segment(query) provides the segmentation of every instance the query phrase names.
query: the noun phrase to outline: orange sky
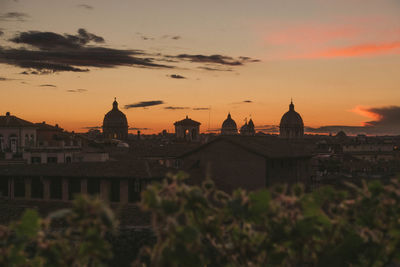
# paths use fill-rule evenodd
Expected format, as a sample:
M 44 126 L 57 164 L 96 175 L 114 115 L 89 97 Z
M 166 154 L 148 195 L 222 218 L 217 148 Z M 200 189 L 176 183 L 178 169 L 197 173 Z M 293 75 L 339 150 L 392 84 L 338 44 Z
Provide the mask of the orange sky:
M 219 128 L 229 111 L 239 126 L 251 116 L 257 126 L 278 124 L 292 97 L 297 111 L 302 115 L 305 125 L 313 127 L 328 125 L 360 125 L 368 119 L 356 107 L 380 107 L 396 105 L 400 99 L 400 3 L 396 1 L 353 0 L 323 1 L 318 0 L 296 1 L 197 1 L 86 1 L 53 1 L 3 0 L 0 6 L 0 49 L 6 52 L 0 55 L 0 110 L 2 114 L 8 111 L 17 116 L 33 122 L 57 123 L 66 130 L 85 131 L 84 127 L 101 126 L 104 114 L 110 110 L 113 99 L 117 97 L 121 109 L 127 116 L 130 127 L 149 128 L 142 133 L 160 132 L 163 128 L 173 132 L 173 122 L 188 116 L 202 123 L 201 130 Z M 35 68 L 25 68 L 4 57 L 14 49 L 39 50 L 34 45 L 9 41 L 24 32 L 35 31 L 75 35 L 80 27 L 105 39 L 103 43 L 88 42 L 83 48 L 98 46 L 121 50 L 138 49 L 165 61 L 154 61 L 174 68 L 146 68 L 128 65 L 118 66 L 79 66 L 71 59 L 71 65 L 90 70 L 86 72 L 64 71 L 39 75 L 22 75 L 23 71 L 35 72 Z M 240 61 L 240 57 L 249 57 L 260 62 L 241 61 L 241 65 L 189 61 L 177 58 L 180 54 L 193 55 L 222 55 Z M 165 104 L 142 108 L 123 109 L 124 105 L 155 100 L 162 100 Z M 170 78 L 174 75 L 182 75 L 185 79 Z M 186 109 L 167 110 L 172 106 Z M 209 110 L 193 110 L 193 108 L 212 108 Z M 10 15 L 11 12 L 19 12 L 20 16 Z M 208 71 L 203 67 L 220 69 Z M 85 4 L 92 8 L 79 6 Z

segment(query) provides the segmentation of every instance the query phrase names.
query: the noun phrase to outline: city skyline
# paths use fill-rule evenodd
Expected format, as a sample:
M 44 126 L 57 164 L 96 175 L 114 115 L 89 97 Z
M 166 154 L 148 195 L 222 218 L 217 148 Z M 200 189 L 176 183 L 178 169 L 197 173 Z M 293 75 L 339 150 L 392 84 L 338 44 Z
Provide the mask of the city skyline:
M 88 127 L 101 126 L 104 114 L 110 110 L 113 99 L 117 97 L 121 110 L 127 115 L 129 127 L 143 129 L 143 133 L 157 133 L 164 129 L 173 132 L 173 123 L 187 116 L 202 123 L 201 131 L 220 128 L 229 111 L 239 127 L 251 116 L 258 127 L 279 125 L 280 117 L 286 113 L 291 97 L 306 126 L 328 132 L 333 129 L 330 125 L 350 126 L 351 130 L 373 134 L 399 134 L 400 108 L 397 104 L 400 97 L 400 78 L 398 66 L 400 62 L 400 5 L 398 1 L 328 1 L 310 0 L 299 6 L 290 1 L 271 2 L 255 1 L 248 3 L 241 1 L 198 1 L 150 1 L 118 1 L 113 4 L 107 1 L 9 1 L 1 2 L 0 23 L 0 103 L 2 116 L 7 112 L 29 121 L 57 124 L 69 131 L 83 132 Z

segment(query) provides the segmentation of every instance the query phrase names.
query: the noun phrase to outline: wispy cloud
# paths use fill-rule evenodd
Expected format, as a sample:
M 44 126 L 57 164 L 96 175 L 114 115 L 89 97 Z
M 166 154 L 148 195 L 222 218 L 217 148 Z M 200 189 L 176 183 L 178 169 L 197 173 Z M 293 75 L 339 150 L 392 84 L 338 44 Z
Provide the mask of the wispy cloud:
M 29 18 L 29 15 L 25 13 L 21 12 L 7 12 L 9 13 L 4 13 L 0 14 L 0 21 L 18 21 L 22 22 Z
M 170 75 L 166 75 L 169 77 L 175 79 L 185 79 L 187 78 L 183 76 L 178 74 L 174 74 Z
M 186 107 L 174 106 L 166 106 L 168 107 L 164 107 L 164 109 L 169 110 L 185 110 L 190 109 L 190 107 Z
M 89 91 L 86 89 L 68 89 L 70 90 L 66 90 L 66 92 L 73 93 L 83 93 Z
M 209 110 L 212 108 L 206 107 L 194 107 L 196 108 L 192 108 L 192 110 L 199 111 L 205 110 Z
M 131 104 L 125 105 L 124 108 L 126 109 L 135 108 L 139 108 L 143 107 L 144 108 L 148 107 L 153 106 L 164 104 L 164 102 L 160 100 L 154 100 L 152 101 L 143 101 Z
M 92 10 L 93 8 L 93 6 L 86 4 L 80 4 L 78 5 L 77 6 L 77 7 L 82 8 L 88 10 Z
M 38 86 L 43 87 L 53 87 L 54 88 L 58 86 L 51 84 L 42 84 Z

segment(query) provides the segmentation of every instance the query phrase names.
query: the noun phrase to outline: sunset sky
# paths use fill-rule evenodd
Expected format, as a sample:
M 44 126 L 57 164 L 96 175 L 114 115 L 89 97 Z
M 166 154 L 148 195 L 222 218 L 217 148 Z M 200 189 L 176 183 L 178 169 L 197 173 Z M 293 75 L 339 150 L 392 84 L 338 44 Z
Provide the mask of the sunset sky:
M 8 111 L 21 118 L 34 122 L 58 123 L 63 128 L 80 132 L 87 131 L 86 127 L 102 126 L 104 114 L 110 110 L 115 96 L 131 127 L 146 129 L 143 133 L 158 133 L 164 128 L 173 133 L 173 123 L 187 116 L 202 123 L 201 131 L 220 128 L 229 111 L 239 127 L 251 116 L 258 129 L 269 129 L 271 125 L 278 125 L 292 98 L 296 109 L 302 116 L 306 126 L 316 128 L 324 126 L 383 126 L 386 133 L 400 133 L 400 0 L 258 0 L 200 0 L 128 0 L 124 1 L 94 0 L 0 0 L 0 112 L 2 116 Z

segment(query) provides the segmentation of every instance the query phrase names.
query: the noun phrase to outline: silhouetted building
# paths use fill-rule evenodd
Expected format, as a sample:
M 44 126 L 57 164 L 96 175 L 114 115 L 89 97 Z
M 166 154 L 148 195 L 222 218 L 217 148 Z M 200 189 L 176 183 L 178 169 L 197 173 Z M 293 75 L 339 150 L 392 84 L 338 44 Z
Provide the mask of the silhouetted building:
M 188 141 L 199 141 L 200 134 L 199 126 L 200 128 L 201 123 L 198 122 L 191 119 L 186 116 L 186 118 L 180 121 L 178 121 L 174 123 L 175 129 L 175 134 L 177 139 L 182 139 Z
M 119 110 L 118 107 L 118 103 L 115 97 L 112 110 L 107 113 L 104 118 L 103 125 L 103 134 L 105 138 L 112 139 L 126 140 L 128 137 L 128 126 L 127 119 L 124 113 Z
M 237 133 L 237 126 L 235 121 L 231 118 L 231 114 L 229 112 L 227 118 L 223 123 L 221 129 L 221 135 L 236 135 Z
M 289 111 L 284 114 L 281 119 L 279 129 L 280 127 L 280 137 L 283 138 L 300 138 L 304 136 L 304 126 L 303 121 L 300 115 L 300 114 L 295 111 L 293 102 L 291 101 L 290 105 L 289 106 Z
M 219 189 L 230 192 L 238 188 L 242 188 L 248 190 L 256 190 L 264 188 L 277 183 L 287 183 L 291 184 L 301 182 L 307 184 L 312 176 L 311 161 L 311 151 L 301 144 L 298 144 L 274 137 L 243 136 L 238 135 L 234 136 L 222 136 L 212 141 L 184 154 L 177 158 L 176 167 L 182 169 L 190 174 L 190 181 L 195 184 L 199 184 L 207 177 L 212 178 Z
M 240 132 L 241 135 L 250 136 L 254 136 L 255 134 L 255 127 L 253 122 L 251 118 L 248 123 L 246 119 L 246 121 L 245 124 L 241 127 Z
M 0 116 L 0 152 L 7 152 L 13 154 L 21 153 L 28 147 L 35 146 L 36 142 L 36 125 L 28 121 L 19 118 L 10 114 L 8 111 L 5 116 Z

